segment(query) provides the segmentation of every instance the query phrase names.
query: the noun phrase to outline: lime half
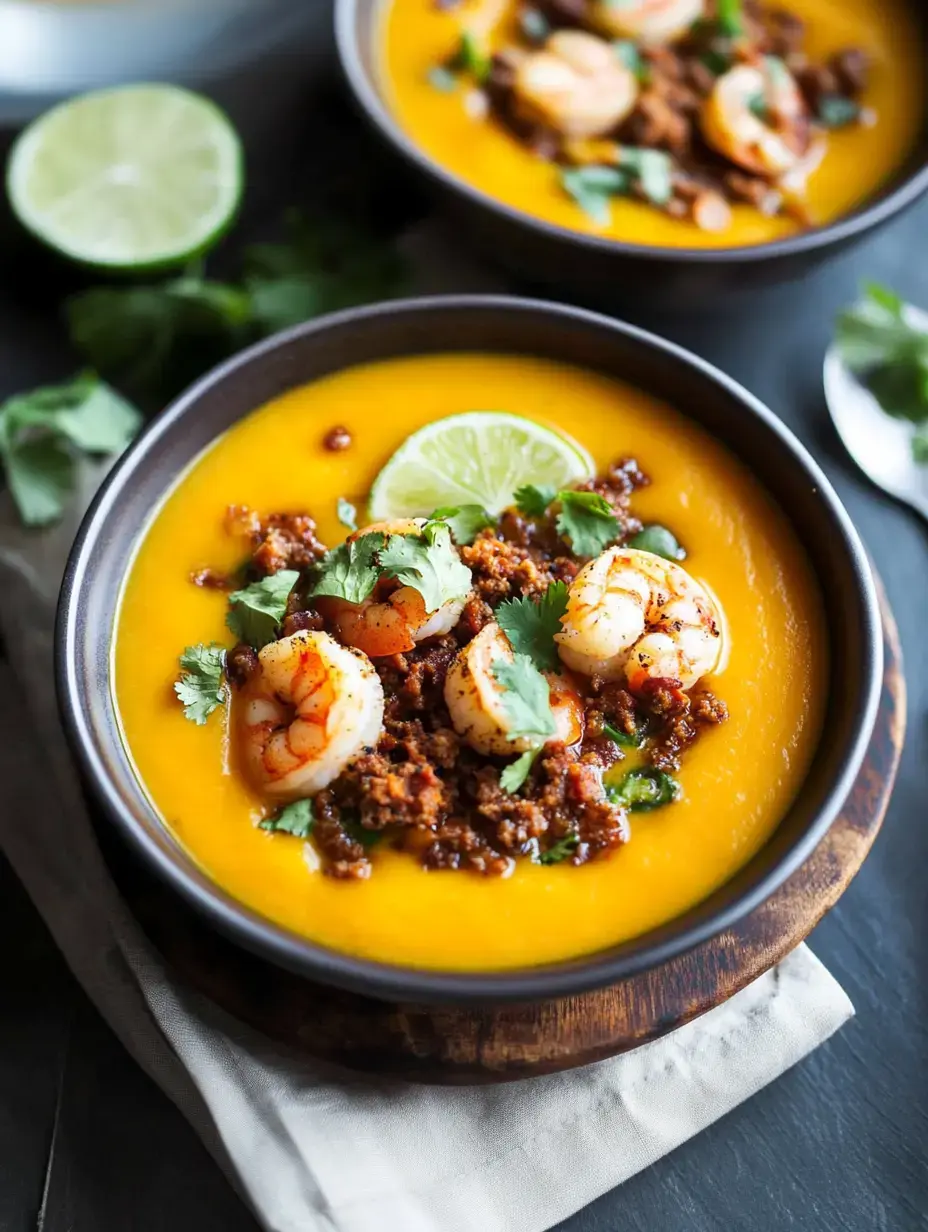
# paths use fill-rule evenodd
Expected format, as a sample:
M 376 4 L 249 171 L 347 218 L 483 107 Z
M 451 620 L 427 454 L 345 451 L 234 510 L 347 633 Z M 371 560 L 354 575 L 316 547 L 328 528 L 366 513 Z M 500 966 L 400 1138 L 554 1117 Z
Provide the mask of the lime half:
M 42 115 L 23 131 L 11 150 L 7 171 L 7 190 L 13 210 L 23 225 L 52 248 L 79 262 L 110 269 L 141 270 L 178 264 L 204 251 L 231 223 L 243 191 L 243 159 L 239 137 L 228 119 L 209 99 L 171 85 L 145 84 L 98 91 L 69 100 Z
M 373 521 L 430 514 L 436 507 L 476 503 L 496 515 L 512 503 L 515 490 L 526 483 L 559 487 L 593 475 L 593 460 L 578 444 L 537 422 L 509 413 L 475 411 L 447 417 L 430 423 L 409 437 L 380 472 L 370 492 L 369 511 Z

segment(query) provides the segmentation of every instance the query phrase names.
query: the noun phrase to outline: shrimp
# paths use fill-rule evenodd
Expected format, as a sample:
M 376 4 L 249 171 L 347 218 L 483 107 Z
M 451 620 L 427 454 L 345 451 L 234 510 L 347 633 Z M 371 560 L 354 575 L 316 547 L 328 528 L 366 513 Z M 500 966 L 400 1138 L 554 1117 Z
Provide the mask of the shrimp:
M 597 675 L 614 681 L 625 676 L 632 691 L 639 691 L 648 680 L 673 680 L 686 690 L 718 666 L 722 648 L 721 615 L 712 597 L 682 567 L 650 552 L 614 546 L 584 566 L 571 585 L 561 631 L 555 637 L 563 663 L 585 676 Z
M 812 139 L 808 110 L 796 80 L 783 62 L 773 57 L 766 57 L 757 64 L 739 64 L 720 76 L 702 107 L 701 126 L 705 139 L 716 151 L 752 173 L 776 178 L 785 174 L 797 166 L 809 150 Z
M 568 137 L 579 138 L 600 136 L 612 130 L 633 110 L 640 89 L 634 73 L 622 64 L 609 44 L 595 35 L 576 30 L 560 30 L 550 36 L 543 49 L 520 57 L 514 64 L 513 95 L 515 108 L 521 119 L 548 127 Z
M 503 755 L 527 751 L 536 745 L 528 738 L 509 739 L 512 723 L 503 704 L 503 689 L 496 680 L 492 670 L 493 661 L 512 660 L 513 654 L 509 641 L 498 625 L 494 622 L 485 626 L 476 637 L 459 651 L 447 673 L 444 695 L 455 729 L 478 753 Z M 550 688 L 550 701 L 557 731 L 546 743 L 561 742 L 568 745 L 579 743 L 583 736 L 583 706 L 578 692 L 568 673 L 544 673 Z
M 613 37 L 628 38 L 654 45 L 669 42 L 685 34 L 696 21 L 703 17 L 705 8 L 704 0 L 622 0 L 621 4 L 613 0 L 594 0 L 591 13 L 592 21 L 606 34 Z
M 256 786 L 273 797 L 291 799 L 312 796 L 327 786 L 364 750 L 377 743 L 383 721 L 384 701 L 382 685 L 373 665 L 362 652 L 344 647 L 325 632 L 302 631 L 266 645 L 258 654 L 259 668 L 243 691 L 242 745 L 245 763 Z
M 378 583 L 370 597 L 360 604 L 354 604 L 340 598 L 320 597 L 314 602 L 321 614 L 331 620 L 341 640 L 375 658 L 409 651 L 417 643 L 431 637 L 449 633 L 457 623 L 465 605 L 467 596 L 449 600 L 434 612 L 427 612 L 422 595 L 412 586 L 400 586 L 388 591 L 392 583 L 386 580 Z M 418 534 L 426 522 L 425 518 L 377 522 L 352 533 L 348 541 L 353 542 L 365 535 L 377 533 L 385 536 Z

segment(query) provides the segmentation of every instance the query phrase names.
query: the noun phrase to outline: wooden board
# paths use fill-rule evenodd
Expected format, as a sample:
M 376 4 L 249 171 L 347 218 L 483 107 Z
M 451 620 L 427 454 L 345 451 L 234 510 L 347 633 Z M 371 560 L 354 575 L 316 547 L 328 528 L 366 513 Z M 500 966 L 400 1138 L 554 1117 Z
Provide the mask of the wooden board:
M 874 735 L 858 779 L 842 813 L 808 862 L 764 905 L 727 932 L 669 963 L 609 988 L 559 1001 L 482 1010 L 391 1004 L 311 983 L 252 956 L 213 932 L 171 893 L 121 864 L 116 875 L 141 924 L 180 978 L 241 1020 L 308 1055 L 356 1069 L 423 1082 L 450 1084 L 500 1082 L 555 1072 L 610 1057 L 661 1036 L 721 1003 L 778 962 L 805 938 L 846 889 L 878 835 L 895 779 L 905 731 L 905 688 L 895 619 L 883 598 L 885 662 L 883 692 Z

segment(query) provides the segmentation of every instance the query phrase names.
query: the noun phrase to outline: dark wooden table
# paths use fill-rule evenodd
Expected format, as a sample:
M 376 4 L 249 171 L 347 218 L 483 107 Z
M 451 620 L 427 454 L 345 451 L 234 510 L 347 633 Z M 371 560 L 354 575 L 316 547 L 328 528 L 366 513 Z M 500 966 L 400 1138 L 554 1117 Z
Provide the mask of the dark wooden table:
M 856 1006 L 857 1018 L 814 1055 L 696 1139 L 561 1225 L 561 1232 L 792 1232 L 901 1232 L 928 1227 L 928 789 L 925 767 L 928 756 L 928 527 L 869 487 L 845 458 L 825 415 L 820 368 L 833 316 L 864 277 L 883 281 L 928 306 L 928 201 L 864 246 L 799 285 L 757 296 L 747 311 L 690 321 L 652 318 L 640 321 L 676 339 L 723 367 L 769 404 L 805 441 L 832 478 L 879 565 L 901 629 L 909 688 L 909 736 L 898 786 L 882 836 L 852 889 L 812 936 L 812 947 L 843 985 Z M 179 1113 L 131 1061 L 76 984 L 12 873 L 0 857 L 0 1232 L 255 1232 L 256 1226 Z M 0 396 L 59 375 L 71 367 L 53 316 L 32 306 L 37 298 L 8 288 L 0 291 Z

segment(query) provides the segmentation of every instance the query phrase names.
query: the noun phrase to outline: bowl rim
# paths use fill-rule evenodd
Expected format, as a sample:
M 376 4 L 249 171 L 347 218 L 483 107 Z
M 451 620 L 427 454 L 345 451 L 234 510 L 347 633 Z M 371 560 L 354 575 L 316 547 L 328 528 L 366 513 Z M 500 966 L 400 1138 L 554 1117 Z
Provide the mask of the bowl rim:
M 735 265 L 800 256 L 834 244 L 842 244 L 886 222 L 910 206 L 928 190 L 928 155 L 893 189 L 859 205 L 829 223 L 784 238 L 753 245 L 698 248 L 651 245 L 603 237 L 554 224 L 505 203 L 449 171 L 411 139 L 394 118 L 366 68 L 358 43 L 356 28 L 359 0 L 335 0 L 334 16 L 336 48 L 344 77 L 368 120 L 399 153 L 430 180 L 512 225 L 556 243 L 576 243 L 594 255 L 634 257 L 646 262 L 675 260 L 683 263 Z M 377 0 L 373 7 L 374 16 L 380 18 L 390 0 Z
M 311 980 L 381 998 L 423 1003 L 489 1004 L 545 1000 L 585 992 L 659 966 L 715 936 L 759 907 L 805 862 L 830 827 L 847 798 L 866 753 L 876 717 L 882 685 L 882 637 L 877 592 L 867 553 L 836 492 L 811 455 L 787 426 L 755 396 L 721 370 L 688 350 L 641 328 L 585 309 L 543 300 L 501 295 L 443 295 L 390 301 L 341 311 L 300 324 L 248 347 L 208 372 L 150 421 L 109 472 L 83 518 L 67 562 L 59 595 L 54 641 L 55 679 L 59 708 L 70 750 L 110 820 L 136 853 L 219 931 L 254 953 Z M 124 487 L 153 445 L 188 414 L 195 413 L 202 396 L 243 369 L 264 362 L 299 338 L 399 314 L 428 320 L 438 313 L 464 310 L 501 312 L 549 317 L 571 326 L 613 333 L 689 367 L 700 379 L 719 386 L 783 445 L 824 505 L 842 541 L 861 599 L 861 653 L 865 682 L 849 746 L 813 822 L 750 887 L 716 912 L 649 944 L 646 933 L 625 943 L 633 949 L 616 954 L 606 950 L 555 963 L 506 971 L 451 971 L 395 965 L 336 951 L 289 930 L 236 899 L 204 870 L 202 882 L 159 844 L 123 800 L 110 776 L 95 738 L 78 671 L 84 590 L 93 585 L 93 559 L 97 541 L 105 534 Z M 133 772 L 136 799 L 164 823 Z M 106 672 L 106 688 L 112 689 L 111 659 Z M 129 569 L 140 537 L 135 535 L 129 558 Z M 418 353 L 413 340 L 408 354 Z

